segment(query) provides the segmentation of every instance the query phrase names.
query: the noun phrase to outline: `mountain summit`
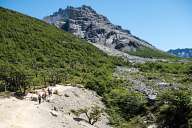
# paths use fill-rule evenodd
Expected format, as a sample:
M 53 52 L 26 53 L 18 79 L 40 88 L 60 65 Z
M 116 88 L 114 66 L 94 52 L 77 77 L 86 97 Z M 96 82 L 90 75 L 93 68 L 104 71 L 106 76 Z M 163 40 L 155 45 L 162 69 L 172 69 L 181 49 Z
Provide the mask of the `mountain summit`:
M 130 31 L 122 28 L 121 26 L 112 24 L 108 19 L 108 18 L 104 16 L 99 14 L 93 9 L 89 6 L 84 5 L 82 6 L 77 8 L 69 6 L 65 9 L 61 9 L 61 8 L 56 12 L 51 15 L 44 18 L 44 21 L 49 22 L 47 23 L 53 24 L 60 28 L 64 29 L 64 30 L 72 33 L 77 36 L 81 38 L 83 38 L 93 43 L 96 43 L 104 45 L 108 47 L 116 49 L 125 52 L 135 51 L 139 48 L 147 48 L 154 49 L 156 48 L 147 42 L 133 35 L 132 35 Z

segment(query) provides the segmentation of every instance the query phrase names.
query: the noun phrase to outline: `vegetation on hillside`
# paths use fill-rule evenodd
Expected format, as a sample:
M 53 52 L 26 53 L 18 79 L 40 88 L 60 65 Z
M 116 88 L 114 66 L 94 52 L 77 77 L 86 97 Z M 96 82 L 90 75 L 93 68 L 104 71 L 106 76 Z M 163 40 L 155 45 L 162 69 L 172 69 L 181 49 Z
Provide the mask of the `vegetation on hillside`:
M 158 109 L 158 115 L 157 122 L 160 126 L 162 128 L 166 127 L 173 128 L 182 128 L 180 127 L 186 128 L 190 128 L 192 125 L 192 105 L 191 96 L 192 98 L 191 91 L 184 89 L 186 90 L 179 89 L 181 90 L 169 90 L 162 93 L 159 97 L 158 101 L 158 105 L 160 106 Z
M 51 85 L 62 82 L 73 83 L 82 83 L 86 84 L 90 81 L 96 80 L 99 85 L 101 79 L 105 81 L 111 79 L 111 75 L 114 67 L 117 63 L 121 63 L 120 59 L 110 57 L 105 54 L 90 44 L 83 40 L 76 38 L 71 34 L 65 32 L 34 18 L 25 16 L 16 12 L 0 8 L 0 51 L 0 71 L 1 89 L 6 90 L 15 91 L 20 90 L 21 92 L 25 92 L 25 90 L 36 87 L 49 84 Z
M 134 127 L 139 128 L 146 128 L 151 124 L 156 124 L 160 128 L 166 127 L 171 128 L 178 128 L 182 127 L 187 128 L 191 126 L 191 122 L 192 102 L 191 97 L 192 87 L 191 89 L 192 76 L 191 67 L 192 63 L 186 63 L 174 62 L 170 63 L 164 62 L 149 62 L 142 64 L 135 64 L 131 66 L 139 69 L 140 72 L 123 74 L 122 78 L 114 78 L 111 82 L 109 91 L 104 96 L 104 101 L 107 107 L 107 111 L 110 116 L 110 123 L 114 126 L 118 128 L 130 128 Z M 158 92 L 157 99 L 153 100 L 148 99 L 145 94 L 134 90 L 134 86 L 132 82 L 125 77 L 128 77 L 138 81 L 142 81 L 147 86 L 154 89 Z M 160 85 L 165 84 L 166 85 Z
M 191 62 L 187 63 L 173 62 L 175 63 L 159 62 L 147 62 L 149 63 L 135 65 L 140 71 L 139 73 L 135 74 L 133 74 L 134 77 L 139 78 L 143 77 L 143 82 L 147 85 L 152 87 L 156 90 L 158 91 L 157 99 L 151 103 L 149 99 L 146 105 L 145 103 L 146 111 L 146 112 L 144 116 L 141 115 L 133 120 L 130 120 L 128 124 L 129 124 L 133 122 L 140 124 L 136 126 L 142 125 L 142 127 L 146 126 L 146 124 L 142 124 L 141 122 L 138 122 L 138 118 L 141 120 L 143 119 L 144 121 L 148 120 L 148 123 L 153 123 L 157 124 L 159 128 L 165 128 L 163 127 L 174 128 L 182 128 L 180 127 L 188 128 L 192 126 L 191 119 L 192 121 L 192 114 L 191 116 L 192 108 L 192 99 L 191 101 L 192 94 L 192 90 L 191 86 L 192 80 L 192 64 Z M 165 83 L 170 83 L 163 87 L 157 84 L 162 82 Z M 131 124 L 132 127 L 134 125 L 132 124 Z
M 140 57 L 149 58 L 165 58 L 163 59 L 170 58 L 176 58 L 176 57 L 165 52 L 161 51 L 157 49 L 153 49 L 145 47 L 141 48 L 140 48 L 135 51 L 133 51 L 127 52 L 131 55 L 140 56 Z

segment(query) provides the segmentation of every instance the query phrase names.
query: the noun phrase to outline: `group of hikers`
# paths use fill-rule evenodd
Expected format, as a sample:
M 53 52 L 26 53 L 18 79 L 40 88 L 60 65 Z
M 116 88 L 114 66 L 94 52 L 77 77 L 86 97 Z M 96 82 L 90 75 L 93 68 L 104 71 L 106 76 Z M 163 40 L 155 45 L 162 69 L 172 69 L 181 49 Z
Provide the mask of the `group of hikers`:
M 43 89 L 43 93 L 40 94 L 39 92 L 38 97 L 38 101 L 40 105 L 43 99 L 44 102 L 45 100 L 46 102 L 47 96 L 50 96 L 52 95 L 52 89 L 48 88 L 47 93 L 45 89 Z M 48 91 L 48 95 L 47 94 Z

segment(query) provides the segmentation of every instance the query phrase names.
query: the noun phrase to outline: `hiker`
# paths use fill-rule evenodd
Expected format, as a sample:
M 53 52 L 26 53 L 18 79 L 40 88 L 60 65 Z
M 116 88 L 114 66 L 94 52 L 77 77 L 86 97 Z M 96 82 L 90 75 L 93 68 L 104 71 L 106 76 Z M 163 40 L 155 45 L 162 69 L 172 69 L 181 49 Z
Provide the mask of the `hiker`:
M 48 93 L 50 97 L 52 94 L 52 89 L 49 89 L 48 87 Z
M 41 95 L 39 93 L 38 98 L 39 104 L 41 104 Z
M 42 95 L 43 102 L 44 101 L 46 101 L 46 97 L 47 97 L 46 91 L 44 91 Z

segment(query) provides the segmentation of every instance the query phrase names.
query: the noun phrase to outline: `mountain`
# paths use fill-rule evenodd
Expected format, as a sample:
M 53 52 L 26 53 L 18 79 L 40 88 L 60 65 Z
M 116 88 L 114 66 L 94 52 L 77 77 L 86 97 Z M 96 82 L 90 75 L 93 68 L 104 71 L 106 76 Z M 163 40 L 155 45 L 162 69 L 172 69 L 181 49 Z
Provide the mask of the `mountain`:
M 70 32 L 79 37 L 87 40 L 93 43 L 100 44 L 109 48 L 116 49 L 123 52 L 127 53 L 144 57 L 152 57 L 167 56 L 167 54 L 159 50 L 149 43 L 133 35 L 132 35 L 130 31 L 122 28 L 121 26 L 112 24 L 108 19 L 108 18 L 104 16 L 99 14 L 89 6 L 84 5 L 82 6 L 77 8 L 69 6 L 65 9 L 61 9 L 61 8 L 56 12 L 51 15 L 44 18 L 43 20 L 60 28 L 66 31 Z M 152 51 L 154 54 L 155 52 L 154 56 L 151 56 Z M 144 51 L 147 55 L 142 55 Z
M 174 50 L 172 49 L 167 52 L 169 53 L 176 56 L 186 58 L 192 58 L 192 48 L 186 48 L 184 49 L 177 49 Z

